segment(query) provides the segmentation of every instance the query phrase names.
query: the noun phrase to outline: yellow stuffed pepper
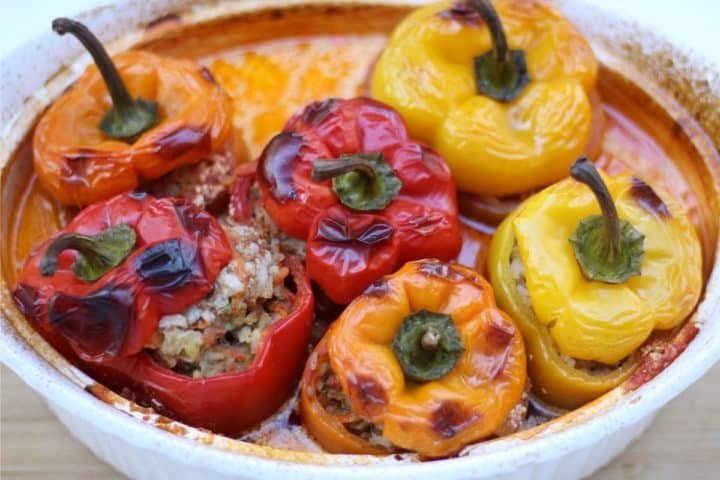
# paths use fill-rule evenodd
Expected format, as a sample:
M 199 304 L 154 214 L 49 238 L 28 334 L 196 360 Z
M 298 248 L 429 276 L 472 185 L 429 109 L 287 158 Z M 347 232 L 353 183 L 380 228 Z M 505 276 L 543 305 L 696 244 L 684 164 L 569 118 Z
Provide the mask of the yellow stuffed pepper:
M 501 224 L 492 241 L 489 259 L 489 270 L 499 306 L 515 319 L 525 338 L 529 355 L 529 372 L 535 393 L 543 400 L 565 408 L 575 408 L 610 390 L 628 378 L 637 365 L 634 354 L 655 329 L 669 329 L 677 326 L 690 314 L 699 298 L 702 284 L 701 248 L 695 230 L 679 204 L 665 195 L 661 196 L 642 180 L 627 174 L 615 177 L 602 176 L 587 159 L 581 158 L 570 168 L 572 179 L 566 179 L 529 198 Z
M 322 340 L 308 360 L 301 387 L 301 405 L 304 424 L 319 442 L 331 452 L 373 454 L 407 450 L 429 457 L 445 456 L 456 452 L 469 443 L 494 435 L 509 433 L 518 428 L 526 413 L 527 403 L 522 401 L 526 385 L 526 355 L 521 335 L 511 319 L 496 307 L 490 285 L 476 271 L 434 260 L 421 260 L 408 263 L 396 273 L 380 280 L 349 305 Z
M 591 98 L 596 84 L 597 66 L 590 44 L 556 9 L 543 0 L 467 0 L 434 4 L 415 11 L 397 27 L 376 66 L 371 81 L 371 92 L 374 97 L 394 107 L 405 118 L 412 136 L 432 145 L 450 165 L 459 190 L 477 195 L 498 197 L 518 194 L 547 185 L 564 177 L 573 161 L 586 151 L 599 121 L 594 121 Z

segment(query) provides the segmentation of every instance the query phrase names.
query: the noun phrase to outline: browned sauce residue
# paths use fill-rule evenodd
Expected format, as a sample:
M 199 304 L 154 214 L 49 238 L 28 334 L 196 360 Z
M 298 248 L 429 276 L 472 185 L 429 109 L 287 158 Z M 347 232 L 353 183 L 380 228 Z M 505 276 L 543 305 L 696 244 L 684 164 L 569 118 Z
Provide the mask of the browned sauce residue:
M 439 404 L 431 413 L 430 424 L 431 429 L 444 438 L 451 438 L 467 428 L 479 420 L 481 416 L 473 411 L 467 409 L 455 401 L 447 400 Z

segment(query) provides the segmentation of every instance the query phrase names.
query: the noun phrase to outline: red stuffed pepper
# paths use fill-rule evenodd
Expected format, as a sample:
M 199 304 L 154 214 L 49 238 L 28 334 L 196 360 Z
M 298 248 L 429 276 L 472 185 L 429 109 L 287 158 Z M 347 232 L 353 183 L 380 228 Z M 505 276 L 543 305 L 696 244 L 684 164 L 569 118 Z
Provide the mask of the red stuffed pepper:
M 448 167 L 442 158 L 429 148 L 409 138 L 403 120 L 392 108 L 370 99 L 358 98 L 347 100 L 331 99 L 311 104 L 290 119 L 282 132 L 272 139 L 259 159 L 257 173 L 265 209 L 284 234 L 306 241 L 306 263 L 309 276 L 337 303 L 348 303 L 381 275 L 388 274 L 407 261 L 428 257 L 451 260 L 459 253 L 461 242 L 455 187 Z
M 132 390 L 136 400 L 162 407 L 162 411 L 188 424 L 235 436 L 275 412 L 291 393 L 307 352 L 313 312 L 313 298 L 309 282 L 299 261 L 283 253 L 279 245 L 252 217 L 241 223 L 224 218 L 221 222 L 186 201 L 175 199 L 157 199 L 141 194 L 124 194 L 86 208 L 61 232 L 52 238 L 28 259 L 13 294 L 22 312 L 33 319 L 50 343 L 87 371 L 113 388 Z

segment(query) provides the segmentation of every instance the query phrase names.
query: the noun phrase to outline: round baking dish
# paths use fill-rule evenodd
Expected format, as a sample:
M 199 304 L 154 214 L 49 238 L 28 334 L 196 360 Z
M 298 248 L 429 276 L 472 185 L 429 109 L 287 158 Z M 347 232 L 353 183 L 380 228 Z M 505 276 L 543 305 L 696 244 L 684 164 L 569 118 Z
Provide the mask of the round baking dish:
M 706 286 L 702 302 L 679 335 L 696 336 L 682 353 L 655 378 L 634 389 L 624 385 L 578 410 L 533 429 L 466 448 L 457 458 L 422 463 L 403 456 L 376 457 L 306 453 L 267 447 L 241 442 L 174 422 L 121 397 L 99 385 L 49 347 L 16 310 L 8 292 L 9 282 L 5 273 L 0 283 L 2 306 L 0 359 L 47 399 L 50 406 L 70 431 L 104 460 L 132 478 L 328 478 L 546 478 L 577 478 L 589 475 L 623 450 L 652 420 L 656 412 L 709 369 L 720 357 L 720 261 L 718 257 L 718 224 L 720 220 L 720 162 L 715 144 L 720 143 L 720 73 L 676 49 L 659 36 L 577 1 L 558 2 L 566 14 L 590 38 L 607 75 L 628 79 L 626 87 L 647 97 L 647 105 L 677 138 L 687 153 L 678 166 L 691 177 L 690 184 L 701 199 Z M 258 0 L 228 3 L 163 0 L 148 2 L 125 0 L 78 16 L 102 36 L 114 53 L 137 45 L 171 40 L 182 28 L 261 15 L 269 18 L 310 8 L 333 15 L 348 9 L 383 26 L 399 18 L 411 1 L 383 0 L 351 2 Z M 5 242 L 18 184 L 32 165 L 10 165 L 11 153 L 24 146 L 23 140 L 39 115 L 80 73 L 88 61 L 74 42 L 53 42 L 50 32 L 16 50 L 2 60 L 2 88 L 5 93 L 0 114 L 2 121 L 2 222 Z

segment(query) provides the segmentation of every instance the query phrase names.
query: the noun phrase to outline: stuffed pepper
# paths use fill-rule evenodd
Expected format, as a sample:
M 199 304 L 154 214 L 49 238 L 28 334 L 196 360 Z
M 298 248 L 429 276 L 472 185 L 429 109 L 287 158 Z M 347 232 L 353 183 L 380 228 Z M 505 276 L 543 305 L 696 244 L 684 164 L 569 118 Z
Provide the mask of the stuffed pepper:
M 111 60 L 102 45 L 83 24 L 63 18 L 53 21 L 53 29 L 60 34 L 70 33 L 81 41 L 95 61 L 81 76 L 45 113 L 36 127 L 33 140 L 35 170 L 42 185 L 51 195 L 66 205 L 81 206 L 141 187 L 158 195 L 184 196 L 202 207 L 220 207 L 226 199 L 236 161 L 231 101 L 215 82 L 208 70 L 190 61 L 162 57 L 148 52 L 132 51 L 120 54 Z M 173 171 L 173 178 L 164 178 Z
M 496 307 L 490 285 L 476 271 L 435 260 L 421 260 L 408 263 L 393 275 L 381 278 L 350 304 L 319 343 L 306 364 L 301 386 L 301 410 L 303 423 L 326 450 L 337 453 L 386 454 L 395 451 L 412 451 L 426 457 L 439 457 L 456 453 L 469 443 L 516 430 L 526 415 L 526 355 L 520 331 L 509 317 Z
M 428 257 L 450 260 L 456 257 L 460 249 L 461 239 L 455 189 L 449 169 L 441 157 L 432 150 L 408 137 L 404 122 L 394 110 L 373 100 L 358 98 L 349 100 L 332 99 L 311 104 L 290 119 L 282 132 L 272 139 L 260 157 L 257 168 L 257 178 L 265 210 L 282 233 L 306 242 L 306 264 L 309 277 L 318 284 L 333 302 L 347 304 L 377 278 L 390 273 L 406 261 Z
M 252 216 L 241 223 L 225 217 L 220 221 L 185 200 L 165 198 L 159 200 L 144 194 L 123 194 L 85 208 L 68 226 L 42 246 L 27 260 L 13 293 L 19 307 L 53 345 L 94 376 L 114 388 L 131 392 L 136 399 L 189 424 L 234 436 L 273 413 L 290 395 L 307 353 L 313 310 L 313 296 L 301 263 L 281 250 L 277 241 Z
M 588 159 L 582 158 L 570 168 L 572 179 L 566 179 L 529 198 L 501 224 L 492 241 L 489 259 L 489 271 L 499 306 L 514 318 L 523 334 L 529 353 L 529 373 L 535 393 L 544 401 L 566 408 L 575 408 L 603 394 L 626 380 L 637 367 L 637 351 L 655 330 L 667 330 L 678 326 L 693 310 L 702 289 L 701 247 L 696 232 L 680 205 L 663 192 L 628 174 L 612 177 L 599 173 Z
M 597 64 L 588 41 L 548 2 L 541 0 L 459 0 L 441 2 L 421 8 L 409 15 L 394 31 L 374 70 L 371 81 L 371 96 L 396 108 L 407 122 L 410 134 L 434 147 L 448 162 L 461 195 L 461 208 L 484 220 L 497 223 L 517 201 L 513 196 L 527 193 L 563 178 L 572 162 L 582 153 L 598 147 L 602 124 L 595 91 Z

